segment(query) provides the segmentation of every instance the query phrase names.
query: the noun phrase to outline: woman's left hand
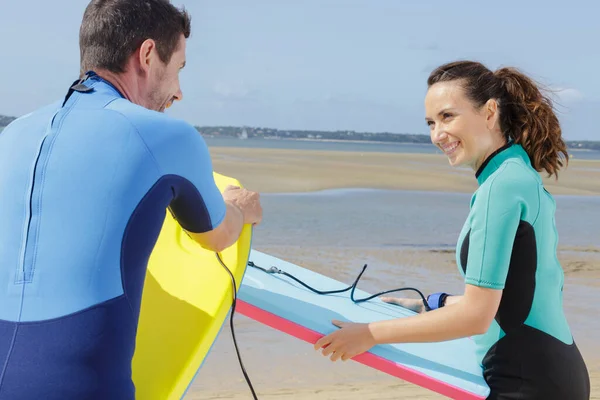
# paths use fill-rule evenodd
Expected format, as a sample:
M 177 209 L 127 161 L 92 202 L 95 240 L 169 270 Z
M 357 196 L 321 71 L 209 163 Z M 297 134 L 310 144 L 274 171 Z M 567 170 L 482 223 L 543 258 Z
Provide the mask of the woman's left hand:
M 314 346 L 315 350 L 323 349 L 322 354 L 325 356 L 330 356 L 331 361 L 336 361 L 339 359 L 345 361 L 371 349 L 376 343 L 368 324 L 344 322 L 335 320 L 331 322 L 340 329 L 325 336 L 317 341 Z

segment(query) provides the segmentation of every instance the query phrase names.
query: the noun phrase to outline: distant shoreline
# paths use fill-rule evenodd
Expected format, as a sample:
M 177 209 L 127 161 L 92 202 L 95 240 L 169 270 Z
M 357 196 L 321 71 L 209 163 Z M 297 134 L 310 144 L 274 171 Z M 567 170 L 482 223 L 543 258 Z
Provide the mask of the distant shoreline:
M 319 143 L 330 143 L 377 144 L 382 145 L 386 144 L 399 145 L 431 145 L 430 135 L 419 133 L 364 132 L 358 132 L 350 130 L 327 131 L 305 130 L 292 130 L 268 128 L 236 126 L 195 126 L 196 130 L 205 138 L 240 140 L 254 140 L 261 139 L 295 141 Z M 588 151 L 600 151 L 600 141 L 584 140 L 566 140 L 567 150 Z M 0 115 L 0 132 L 16 118 L 14 117 Z
M 300 142 L 323 143 L 341 143 L 364 144 L 378 144 L 383 145 L 387 144 L 391 145 L 416 146 L 434 146 L 430 142 L 398 141 L 368 140 L 342 139 L 294 138 L 286 137 L 254 137 L 243 139 L 238 137 L 228 136 L 220 136 L 206 135 L 202 134 L 203 138 L 237 141 L 242 145 L 246 140 L 255 141 L 270 140 L 277 141 Z M 575 146 L 570 147 L 567 141 L 567 150 L 570 151 L 600 152 L 600 142 L 589 142 L 593 145 L 598 145 L 598 148 L 591 148 Z
M 362 140 L 340 139 L 327 139 L 305 138 L 283 138 L 266 137 L 262 138 L 253 138 L 250 140 L 280 140 L 293 141 L 314 142 L 318 143 L 322 142 L 329 143 L 350 143 L 359 144 L 368 143 L 375 144 L 410 145 L 421 146 L 425 145 L 434 146 L 430 143 L 410 142 L 382 141 L 378 140 Z M 236 140 L 236 138 L 232 138 L 230 139 Z

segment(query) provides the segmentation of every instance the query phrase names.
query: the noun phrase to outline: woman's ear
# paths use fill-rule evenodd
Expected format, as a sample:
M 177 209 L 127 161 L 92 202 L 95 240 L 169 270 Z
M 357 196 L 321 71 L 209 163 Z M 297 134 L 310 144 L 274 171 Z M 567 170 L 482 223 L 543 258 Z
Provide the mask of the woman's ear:
M 486 118 L 486 122 L 487 128 L 491 131 L 500 130 L 499 122 L 500 120 L 499 109 L 499 105 L 496 99 L 489 99 L 484 106 L 484 114 Z

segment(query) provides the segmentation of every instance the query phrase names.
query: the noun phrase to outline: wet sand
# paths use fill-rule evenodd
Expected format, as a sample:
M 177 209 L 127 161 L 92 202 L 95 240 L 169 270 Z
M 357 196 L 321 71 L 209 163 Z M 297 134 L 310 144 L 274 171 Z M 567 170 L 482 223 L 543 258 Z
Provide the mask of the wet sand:
M 215 171 L 237 177 L 246 187 L 263 192 L 298 192 L 349 187 L 472 192 L 476 187 L 472 171 L 451 169 L 443 157 L 435 155 L 355 153 L 223 148 L 212 148 Z M 243 360 L 260 399 L 345 399 L 441 399 L 445 397 L 351 361 L 333 363 L 313 350 L 311 345 L 264 326 L 238 314 L 235 320 L 236 334 Z M 254 248 L 350 283 L 364 262 L 372 266 L 361 282 L 362 289 L 372 292 L 402 286 L 408 282 L 426 291 L 442 289 L 459 293 L 463 286 L 454 261 L 454 251 L 442 249 L 342 249 L 331 247 L 276 246 L 262 245 Z M 596 300 L 600 291 L 600 247 L 573 248 L 562 246 L 559 251 L 559 258 L 565 271 L 565 308 L 576 339 L 589 368 L 592 382 L 592 399 L 600 399 L 600 346 L 596 340 L 598 329 Z M 252 399 L 251 394 L 245 382 L 235 353 L 230 331 L 227 326 L 220 335 L 205 364 L 190 389 L 186 399 Z M 556 183 L 548 179 L 548 190 L 554 194 L 600 195 L 600 162 L 574 160 Z
M 237 177 L 241 183 L 251 189 L 266 193 L 279 192 L 302 192 L 336 188 L 366 188 L 443 191 L 470 193 L 476 189 L 477 185 L 473 170 L 466 168 L 450 167 L 444 155 L 430 154 L 382 153 L 267 149 L 222 148 L 210 148 L 215 170 L 224 174 Z M 547 178 L 543 175 L 546 187 L 552 194 L 585 195 L 600 195 L 600 161 L 572 159 L 566 169 L 560 172 L 558 182 L 554 178 Z

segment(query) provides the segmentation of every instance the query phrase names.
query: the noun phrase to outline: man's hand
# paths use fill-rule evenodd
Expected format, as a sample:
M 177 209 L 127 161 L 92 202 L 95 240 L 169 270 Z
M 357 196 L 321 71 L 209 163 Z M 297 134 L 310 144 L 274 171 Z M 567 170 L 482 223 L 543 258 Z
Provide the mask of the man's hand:
M 262 207 L 260 203 L 260 194 L 256 192 L 250 191 L 236 186 L 228 185 L 223 193 L 224 200 L 240 209 L 244 218 L 244 224 L 249 224 L 258 225 L 262 220 L 262 213 L 263 215 Z
M 222 195 L 226 205 L 227 209 L 225 218 L 221 224 L 213 230 L 202 233 L 195 233 L 187 232 L 190 236 L 203 247 L 212 251 L 220 252 L 232 245 L 238 239 L 244 224 L 257 224 L 261 222 L 262 218 L 262 210 L 258 193 L 230 185 L 224 191 Z

